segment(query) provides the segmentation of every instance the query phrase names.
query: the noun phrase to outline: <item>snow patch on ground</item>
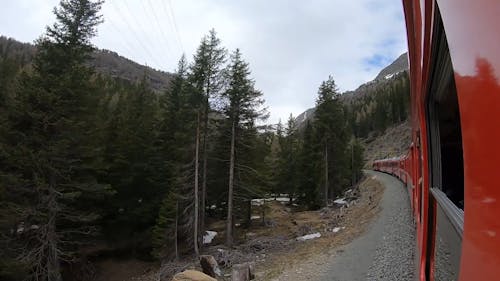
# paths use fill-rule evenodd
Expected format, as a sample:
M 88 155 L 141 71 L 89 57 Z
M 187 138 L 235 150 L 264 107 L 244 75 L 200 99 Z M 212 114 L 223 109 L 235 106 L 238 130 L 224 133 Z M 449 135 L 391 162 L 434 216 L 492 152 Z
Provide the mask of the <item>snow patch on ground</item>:
M 304 241 L 317 238 L 321 237 L 321 235 L 318 231 L 317 233 L 309 234 L 295 238 L 299 241 Z
M 251 218 L 252 220 L 256 219 L 260 219 L 261 217 L 257 215 L 252 215 Z
M 206 233 L 203 237 L 203 244 L 210 244 L 217 234 L 217 232 L 213 231 L 206 231 Z
M 285 196 L 281 196 L 281 197 L 260 198 L 252 199 L 251 202 L 252 206 L 260 206 L 264 204 L 264 202 L 275 201 L 285 204 L 289 202 L 290 200 L 290 198 Z
M 332 230 L 333 233 L 336 233 L 343 229 L 345 229 L 345 227 L 334 227 Z
M 396 73 L 392 73 L 394 74 L 389 74 L 384 77 L 385 79 L 389 79 L 393 77 Z
M 341 198 L 334 200 L 334 203 L 342 205 L 348 204 L 348 202 L 344 199 L 346 198 Z
M 254 206 L 261 206 L 263 204 L 264 200 L 265 199 L 252 199 L 251 201 L 251 205 Z

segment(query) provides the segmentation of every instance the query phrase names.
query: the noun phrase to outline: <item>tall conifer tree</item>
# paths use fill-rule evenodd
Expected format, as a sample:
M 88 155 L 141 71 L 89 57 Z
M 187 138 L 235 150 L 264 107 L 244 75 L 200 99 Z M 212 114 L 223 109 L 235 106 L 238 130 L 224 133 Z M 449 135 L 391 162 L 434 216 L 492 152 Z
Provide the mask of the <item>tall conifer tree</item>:
M 346 153 L 347 135 L 346 124 L 344 117 L 343 108 L 338 99 L 340 95 L 332 77 L 331 76 L 319 86 L 314 123 L 317 141 L 321 144 L 320 154 L 323 158 L 322 165 L 323 175 L 322 180 L 324 205 L 328 205 L 328 200 L 336 194 L 340 192 L 345 176 L 345 169 L 348 167 L 345 162 Z
M 264 111 L 262 111 L 261 107 L 263 103 L 262 94 L 254 88 L 254 81 L 249 78 L 250 71 L 247 63 L 242 59 L 240 50 L 237 48 L 231 56 L 231 61 L 227 71 L 228 79 L 228 86 L 226 90 L 222 95 L 225 98 L 226 102 L 223 110 L 226 116 L 226 121 L 230 128 L 230 137 L 229 158 L 227 211 L 226 228 L 226 246 L 233 246 L 234 208 L 234 204 L 235 186 L 241 189 L 250 188 L 249 183 L 239 176 L 244 167 L 253 168 L 243 164 L 245 157 L 243 146 L 244 142 L 255 138 L 256 134 L 256 129 L 255 122 L 260 118 L 265 117 Z
M 16 159 L 11 165 L 10 186 L 24 194 L 22 203 L 26 211 L 21 215 L 16 238 L 24 242 L 20 259 L 26 264 L 33 280 L 61 280 L 61 262 L 71 261 L 82 237 L 94 233 L 96 229 L 93 222 L 99 217 L 95 210 L 87 208 L 87 203 L 105 193 L 107 186 L 96 182 L 95 156 L 91 141 L 94 124 L 92 122 L 96 103 L 92 94 L 93 89 L 90 79 L 93 71 L 84 64 L 94 49 L 89 40 L 97 33 L 96 27 L 102 20 L 99 11 L 103 1 L 75 0 L 62 0 L 58 8 L 53 9 L 57 22 L 47 29 L 46 34 L 37 41 L 37 54 L 34 61 L 32 74 L 25 74 L 21 79 L 21 85 L 14 102 L 15 112 L 11 117 L 10 132 L 19 140 L 12 152 L 12 158 Z
M 208 161 L 210 134 L 209 114 L 212 108 L 211 103 L 212 99 L 220 94 L 223 86 L 223 75 L 222 71 L 226 58 L 226 49 L 221 46 L 221 42 L 213 28 L 206 37 L 203 38 L 195 54 L 193 64 L 191 68 L 190 81 L 193 85 L 195 90 L 202 98 L 199 106 L 200 116 L 200 137 L 201 171 L 201 197 L 200 202 L 201 204 L 199 213 L 200 219 L 196 218 L 200 226 L 200 233 L 205 230 L 205 210 L 208 176 Z

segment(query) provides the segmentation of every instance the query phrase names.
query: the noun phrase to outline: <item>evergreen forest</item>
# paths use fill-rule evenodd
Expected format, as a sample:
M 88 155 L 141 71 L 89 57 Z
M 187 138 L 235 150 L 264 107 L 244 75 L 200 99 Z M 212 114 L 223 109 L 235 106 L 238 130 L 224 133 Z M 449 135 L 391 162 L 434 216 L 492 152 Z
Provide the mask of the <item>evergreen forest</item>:
M 315 117 L 300 126 L 294 116 L 277 124 L 267 124 L 268 111 L 262 92 L 256 88 L 249 65 L 240 49 L 227 50 L 215 30 L 210 30 L 201 40 L 195 53 L 180 57 L 167 91 L 152 90 L 145 71 L 143 79 L 133 82 L 98 73 L 88 62 L 96 48 L 90 43 L 102 21 L 100 0 L 62 0 L 54 11 L 56 20 L 35 43 L 33 57 L 4 45 L 0 52 L 0 280 L 66 280 L 65 275 L 92 255 L 134 256 L 147 260 L 167 261 L 200 255 L 203 251 L 202 239 L 210 221 L 223 221 L 225 225 L 224 242 L 229 248 L 240 243 L 234 229 L 236 224 L 247 227 L 251 224 L 252 200 L 285 194 L 301 209 L 316 210 L 327 205 L 362 178 L 363 150 L 360 139 L 405 120 L 408 114 L 408 79 L 406 73 L 399 75 L 394 83 L 363 99 L 348 103 L 344 102 L 332 76 L 326 78 L 310 96 L 316 98 Z

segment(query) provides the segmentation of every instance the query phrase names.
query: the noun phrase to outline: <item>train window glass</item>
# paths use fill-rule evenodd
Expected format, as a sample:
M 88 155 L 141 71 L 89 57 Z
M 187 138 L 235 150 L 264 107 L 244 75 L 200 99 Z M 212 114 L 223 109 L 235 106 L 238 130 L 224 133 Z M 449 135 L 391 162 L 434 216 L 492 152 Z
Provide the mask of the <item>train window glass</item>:
M 457 207 L 464 210 L 464 173 L 462 143 L 461 126 L 458 100 L 454 78 L 452 65 L 445 33 L 443 28 L 439 10 L 436 10 L 436 25 L 434 31 L 435 40 L 432 52 L 433 54 L 433 65 L 431 71 L 431 84 L 427 110 L 429 130 L 431 183 L 432 187 L 440 189 Z
M 445 33 L 438 5 L 436 6 L 432 39 L 430 85 L 426 111 L 426 119 L 428 127 L 429 161 L 431 192 L 429 208 L 430 215 L 428 223 L 429 235 L 428 253 L 434 257 L 429 258 L 426 267 L 426 274 L 429 279 L 438 281 L 445 280 L 457 280 L 460 266 L 464 211 L 464 172 L 460 114 L 452 64 Z M 434 273 L 431 279 L 431 272 Z

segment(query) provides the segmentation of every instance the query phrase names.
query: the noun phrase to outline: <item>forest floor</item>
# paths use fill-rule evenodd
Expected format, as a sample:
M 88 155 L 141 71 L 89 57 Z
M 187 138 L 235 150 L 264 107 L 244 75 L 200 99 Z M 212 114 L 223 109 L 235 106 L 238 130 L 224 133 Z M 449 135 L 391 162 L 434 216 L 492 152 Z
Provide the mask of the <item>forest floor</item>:
M 318 260 L 318 257 L 340 246 L 348 243 L 364 232 L 366 227 L 372 219 L 380 210 L 378 206 L 383 193 L 383 188 L 374 177 L 365 177 L 354 190 L 348 193 L 352 199 L 345 204 L 335 204 L 331 207 L 313 211 L 300 211 L 298 206 L 291 205 L 283 200 L 269 200 L 263 205 L 254 208 L 252 224 L 249 228 L 237 227 L 236 232 L 240 244 L 230 249 L 223 246 L 224 232 L 224 221 L 215 221 L 209 224 L 209 230 L 218 232 L 211 245 L 203 248 L 202 254 L 209 254 L 214 256 L 218 262 L 224 274 L 219 280 L 229 280 L 232 265 L 245 262 L 256 262 L 256 280 L 272 280 L 278 277 L 285 270 L 291 268 L 300 268 L 300 265 L 309 260 Z M 160 270 L 158 264 L 127 260 L 119 262 L 106 262 L 106 271 L 101 273 L 97 280 L 122 281 L 170 280 L 172 275 L 185 269 L 195 269 L 200 270 L 199 262 L 192 258 L 175 263 L 163 264 Z M 320 233 L 321 237 L 303 241 L 296 238 L 311 234 L 316 235 Z M 263 206 L 266 212 L 264 225 L 261 218 Z
M 327 228 L 320 232 L 322 234 L 321 238 L 300 242 L 293 243 L 293 247 L 289 248 L 278 254 L 272 255 L 268 261 L 257 265 L 257 280 L 275 280 L 284 271 L 291 268 L 296 268 L 296 272 L 300 272 L 302 265 L 309 261 L 322 261 L 321 256 L 329 254 L 332 250 L 348 243 L 363 233 L 366 227 L 380 210 L 379 205 L 380 200 L 383 194 L 383 186 L 373 177 L 366 177 L 359 185 L 359 198 L 347 208 L 340 208 L 331 210 L 329 216 L 325 217 L 321 211 L 311 212 L 307 212 L 316 223 L 316 226 L 319 230 L 324 225 L 336 218 L 338 219 L 334 222 L 341 229 L 335 232 Z

